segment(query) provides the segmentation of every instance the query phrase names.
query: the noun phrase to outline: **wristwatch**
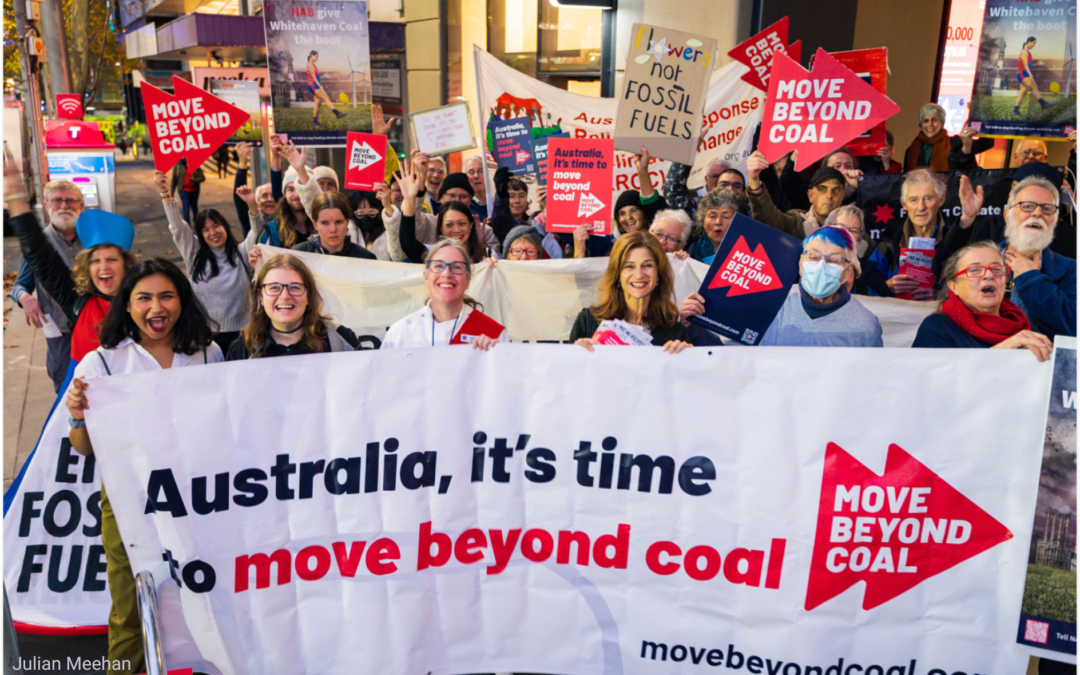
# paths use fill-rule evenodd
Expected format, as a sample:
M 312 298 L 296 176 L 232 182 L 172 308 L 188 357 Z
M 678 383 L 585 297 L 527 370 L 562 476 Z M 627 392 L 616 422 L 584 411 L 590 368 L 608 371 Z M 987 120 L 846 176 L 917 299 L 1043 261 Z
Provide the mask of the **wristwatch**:
M 85 420 L 76 419 L 71 415 L 69 413 L 69 428 L 74 429 L 84 428 L 86 425 Z

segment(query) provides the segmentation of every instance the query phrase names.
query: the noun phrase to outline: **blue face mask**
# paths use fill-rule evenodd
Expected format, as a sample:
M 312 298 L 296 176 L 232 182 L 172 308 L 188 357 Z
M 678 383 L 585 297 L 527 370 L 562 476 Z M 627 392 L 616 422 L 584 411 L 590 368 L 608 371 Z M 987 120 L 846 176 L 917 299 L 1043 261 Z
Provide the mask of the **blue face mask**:
M 836 292 L 840 285 L 840 281 L 844 271 L 844 266 L 836 264 L 827 263 L 824 259 L 814 262 L 806 261 L 801 264 L 801 286 L 808 294 L 817 299 L 827 298 Z

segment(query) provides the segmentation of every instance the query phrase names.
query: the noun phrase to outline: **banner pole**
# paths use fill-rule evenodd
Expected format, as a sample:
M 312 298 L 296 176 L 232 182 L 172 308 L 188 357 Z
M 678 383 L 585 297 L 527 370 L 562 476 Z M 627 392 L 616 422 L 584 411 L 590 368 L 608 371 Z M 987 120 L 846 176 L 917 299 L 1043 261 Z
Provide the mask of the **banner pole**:
M 488 150 L 486 144 L 486 128 L 484 122 L 484 103 L 482 99 L 479 68 L 479 60 L 478 56 L 480 47 L 474 43 L 474 76 L 476 81 L 479 123 L 478 129 L 481 139 L 483 174 L 484 178 L 487 207 L 489 218 L 493 213 L 493 201 L 494 197 L 488 169 L 487 158 Z

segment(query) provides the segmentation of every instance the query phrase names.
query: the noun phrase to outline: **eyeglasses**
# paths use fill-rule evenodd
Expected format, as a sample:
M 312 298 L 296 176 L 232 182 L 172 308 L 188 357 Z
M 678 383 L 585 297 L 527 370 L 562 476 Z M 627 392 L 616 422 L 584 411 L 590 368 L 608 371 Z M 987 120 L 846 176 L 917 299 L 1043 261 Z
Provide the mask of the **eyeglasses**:
M 49 203 L 55 207 L 60 207 L 65 206 L 72 207 L 77 206 L 82 203 L 82 199 L 72 198 L 49 198 Z
M 1030 157 L 1036 159 L 1040 159 L 1047 156 L 1047 154 L 1040 150 L 1035 150 L 1029 149 L 1016 153 L 1021 157 L 1025 158 Z
M 426 268 L 434 274 L 441 274 L 449 268 L 452 274 L 456 276 L 464 275 L 467 271 L 468 267 L 464 262 L 457 261 L 448 263 L 440 260 L 435 260 L 426 262 Z
M 680 238 L 672 236 L 659 232 L 650 232 L 663 243 L 669 243 L 675 245 L 681 244 Z
M 717 187 L 722 190 L 726 190 L 730 189 L 741 190 L 745 187 L 743 183 L 739 182 L 734 182 L 722 181 L 717 183 Z
M 954 274 L 951 278 L 956 278 L 963 275 L 969 278 L 976 279 L 984 277 L 988 269 L 994 277 L 1001 277 L 1005 276 L 1010 272 L 1010 268 L 1004 264 L 995 264 L 990 266 L 976 265 L 970 266 Z
M 1022 212 L 1027 213 L 1033 213 L 1038 208 L 1042 214 L 1047 216 L 1054 215 L 1058 209 L 1057 205 L 1049 203 L 1038 203 L 1030 201 L 1024 201 L 1011 205 L 1014 207 L 1019 207 Z
M 512 248 L 510 251 L 510 255 L 520 258 L 528 258 L 535 259 L 539 257 L 539 253 L 536 249 L 530 248 Z
M 824 255 L 817 251 L 813 250 L 808 250 L 803 252 L 803 257 L 812 262 L 817 262 L 824 259 L 827 263 L 841 265 L 845 264 L 849 261 L 840 254 L 835 253 Z
M 261 287 L 267 296 L 274 297 L 281 296 L 282 292 L 287 290 L 288 295 L 292 297 L 302 297 L 306 292 L 306 285 L 302 283 L 292 283 L 288 284 L 274 283 L 264 284 Z

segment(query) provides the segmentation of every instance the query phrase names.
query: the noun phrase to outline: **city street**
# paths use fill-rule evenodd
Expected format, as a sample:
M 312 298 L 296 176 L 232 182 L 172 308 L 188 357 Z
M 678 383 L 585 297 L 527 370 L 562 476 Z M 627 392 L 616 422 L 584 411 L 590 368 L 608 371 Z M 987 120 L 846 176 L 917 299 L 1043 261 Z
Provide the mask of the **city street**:
M 4 315 L 4 490 L 8 488 L 32 450 L 55 398 L 52 386 L 45 369 L 45 335 L 26 323 L 21 309 L 12 302 L 8 294 L 22 258 L 16 237 L 5 237 L 3 263 L 5 280 Z M 156 186 L 152 184 L 153 166 L 152 161 L 118 161 L 116 179 L 117 208 L 119 213 L 131 219 L 137 228 L 132 251 L 141 259 L 160 256 L 184 266 L 170 235 Z M 216 172 L 204 167 L 207 178 L 202 187 L 200 208 L 217 208 L 234 226 L 234 233 L 239 238 L 240 232 L 232 199 L 233 173 L 220 180 Z

